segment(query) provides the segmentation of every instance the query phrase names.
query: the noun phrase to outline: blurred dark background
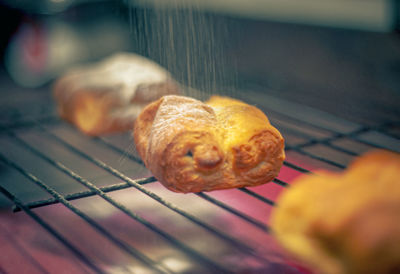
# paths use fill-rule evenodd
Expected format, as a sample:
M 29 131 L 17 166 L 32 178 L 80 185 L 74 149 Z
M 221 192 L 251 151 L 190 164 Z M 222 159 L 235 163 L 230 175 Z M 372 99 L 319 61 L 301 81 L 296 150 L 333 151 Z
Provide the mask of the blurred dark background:
M 294 21 L 296 13 L 282 9 L 282 17 L 269 14 L 265 16 L 235 13 L 229 2 L 218 9 L 196 8 L 188 4 L 157 6 L 157 2 L 147 5 L 140 1 L 68 1 L 64 0 L 32 1 L 3 1 L 0 5 L 0 15 L 2 19 L 0 40 L 1 60 L 0 92 L 2 113 L 10 107 L 29 106 L 30 100 L 38 99 L 51 101 L 51 82 L 69 67 L 79 63 L 98 60 L 116 51 L 131 51 L 153 59 L 168 69 L 181 83 L 212 93 L 234 94 L 248 90 L 277 97 L 323 110 L 352 121 L 370 125 L 400 120 L 400 42 L 398 18 L 399 1 L 382 1 L 388 8 L 383 16 L 389 16 L 390 20 L 372 24 L 352 24 L 338 16 L 337 23 L 307 20 L 306 16 Z M 306 5 L 313 1 L 303 1 Z

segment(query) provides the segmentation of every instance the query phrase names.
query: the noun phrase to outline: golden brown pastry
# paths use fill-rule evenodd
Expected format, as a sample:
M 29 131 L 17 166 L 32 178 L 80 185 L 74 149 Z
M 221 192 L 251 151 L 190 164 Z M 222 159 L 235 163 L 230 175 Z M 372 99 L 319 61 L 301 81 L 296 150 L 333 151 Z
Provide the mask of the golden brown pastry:
M 278 174 L 284 159 L 284 141 L 278 130 L 271 125 L 264 113 L 255 107 L 230 98 L 214 96 L 206 103 L 188 97 L 171 95 L 163 97 L 147 106 L 139 116 L 134 127 L 134 138 L 137 149 L 146 166 L 162 184 L 172 191 L 187 193 L 258 185 L 269 182 Z
M 167 71 L 152 61 L 141 56 L 129 53 L 118 53 L 98 63 L 91 65 L 73 68 L 55 82 L 53 92 L 60 116 L 67 121 L 73 124 L 86 134 L 94 136 L 128 130 L 132 130 L 134 121 L 147 104 L 167 94 L 179 94 L 179 87 Z
M 271 218 L 271 225 L 273 233 L 283 245 L 300 259 L 312 266 L 320 273 L 340 274 L 345 273 L 359 274 L 374 273 L 400 273 L 400 154 L 384 151 L 373 151 L 359 158 L 345 171 L 341 173 L 332 173 L 324 172 L 299 178 L 277 201 L 278 206 L 274 211 Z

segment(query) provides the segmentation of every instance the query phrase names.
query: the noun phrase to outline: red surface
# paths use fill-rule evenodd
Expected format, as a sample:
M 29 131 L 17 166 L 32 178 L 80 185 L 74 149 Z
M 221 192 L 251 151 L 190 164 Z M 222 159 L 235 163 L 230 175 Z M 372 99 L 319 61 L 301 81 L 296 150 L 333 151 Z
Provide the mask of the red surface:
M 87 273 L 75 257 L 70 255 L 61 244 L 54 240 L 52 236 L 48 234 L 34 221 L 22 213 L 15 214 L 8 211 L 0 211 L 0 245 L 1 249 L 0 256 L 0 270 L 6 273 L 27 273 L 31 274 L 38 273 Z
M 76 257 L 33 220 L 23 213 L 12 213 L 10 209 L 0 211 L 0 272 L 11 273 L 86 273 L 90 272 Z M 84 254 L 88 256 L 96 262 L 104 262 L 116 260 L 124 261 L 126 259 L 120 259 L 116 253 L 97 237 L 101 236 L 93 236 L 93 229 L 78 217 L 61 206 L 57 205 L 35 210 L 46 219 L 50 220 L 57 229 L 69 234 L 69 240 L 79 246 L 80 242 L 87 243 L 80 248 L 84 250 Z M 218 222 L 230 227 L 230 233 L 241 239 L 260 245 L 260 252 L 268 252 L 267 257 L 279 252 L 279 247 L 271 237 L 258 229 L 253 227 L 246 222 L 221 209 L 217 208 L 221 213 L 213 217 Z M 211 192 L 207 194 L 250 216 L 261 223 L 268 224 L 268 219 L 273 207 L 250 196 L 238 190 L 237 189 Z M 249 189 L 273 201 L 286 189 L 281 186 L 273 183 L 263 185 Z M 278 178 L 289 183 L 301 174 L 301 173 L 284 165 Z M 114 223 L 119 223 L 121 227 L 125 226 L 120 214 L 114 215 L 100 221 L 101 224 L 107 226 Z M 287 273 L 309 273 L 307 270 L 288 260 L 287 265 L 294 267 L 298 271 L 291 271 Z M 119 231 L 118 233 L 129 242 L 132 234 Z M 162 196 L 169 192 L 162 188 Z M 314 169 L 310 166 L 300 165 L 308 169 Z M 190 196 L 184 195 L 180 197 L 191 199 Z M 99 249 L 99 243 L 105 247 Z M 135 229 L 138 234 L 143 233 Z M 157 184 L 153 187 L 157 190 Z M 214 221 L 210 219 L 205 222 Z M 167 225 L 174 225 L 172 222 Z M 126 227 L 129 227 L 127 222 Z

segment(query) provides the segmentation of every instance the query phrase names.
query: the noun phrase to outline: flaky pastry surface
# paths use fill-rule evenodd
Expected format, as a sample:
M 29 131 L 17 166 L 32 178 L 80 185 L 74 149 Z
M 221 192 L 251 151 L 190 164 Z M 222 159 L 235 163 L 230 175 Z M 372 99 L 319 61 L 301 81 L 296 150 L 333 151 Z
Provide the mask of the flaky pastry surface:
M 137 119 L 134 129 L 134 136 L 136 147 L 146 166 L 162 184 L 173 191 L 187 193 L 248 186 L 254 186 L 269 182 L 278 174 L 285 157 L 284 150 L 284 141 L 278 130 L 271 125 L 264 113 L 255 107 L 231 98 L 214 96 L 204 103 L 189 97 L 169 95 L 162 98 L 148 105 Z

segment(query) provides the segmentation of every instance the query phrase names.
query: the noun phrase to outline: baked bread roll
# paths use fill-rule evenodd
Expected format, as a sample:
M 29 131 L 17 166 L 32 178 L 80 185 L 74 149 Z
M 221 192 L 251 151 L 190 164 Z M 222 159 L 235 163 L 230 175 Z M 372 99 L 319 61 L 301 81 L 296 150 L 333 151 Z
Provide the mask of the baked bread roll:
M 179 87 L 167 71 L 152 61 L 141 56 L 129 53 L 118 53 L 100 62 L 90 65 L 79 67 L 74 67 L 57 80 L 53 88 L 53 92 L 60 116 L 67 121 L 73 124 L 85 134 L 93 136 L 128 130 L 132 130 L 134 121 L 147 104 L 167 94 L 179 94 Z
M 359 158 L 345 171 L 341 173 L 322 172 L 317 175 L 303 176 L 294 182 L 292 186 L 284 192 L 277 202 L 277 207 L 273 212 L 271 218 L 271 227 L 274 234 L 283 245 L 300 259 L 316 269 L 318 273 L 330 273 L 335 274 L 350 273 L 354 274 L 381 273 L 400 273 L 400 158 L 399 154 L 383 151 L 373 151 Z
M 187 193 L 258 185 L 266 183 L 273 179 L 279 172 L 285 157 L 284 148 L 284 141 L 277 129 L 272 126 L 264 113 L 255 107 L 230 98 L 214 96 L 206 103 L 188 97 L 171 95 L 163 97 L 147 106 L 139 116 L 134 127 L 134 136 L 136 147 L 146 166 L 162 184 L 172 191 Z

